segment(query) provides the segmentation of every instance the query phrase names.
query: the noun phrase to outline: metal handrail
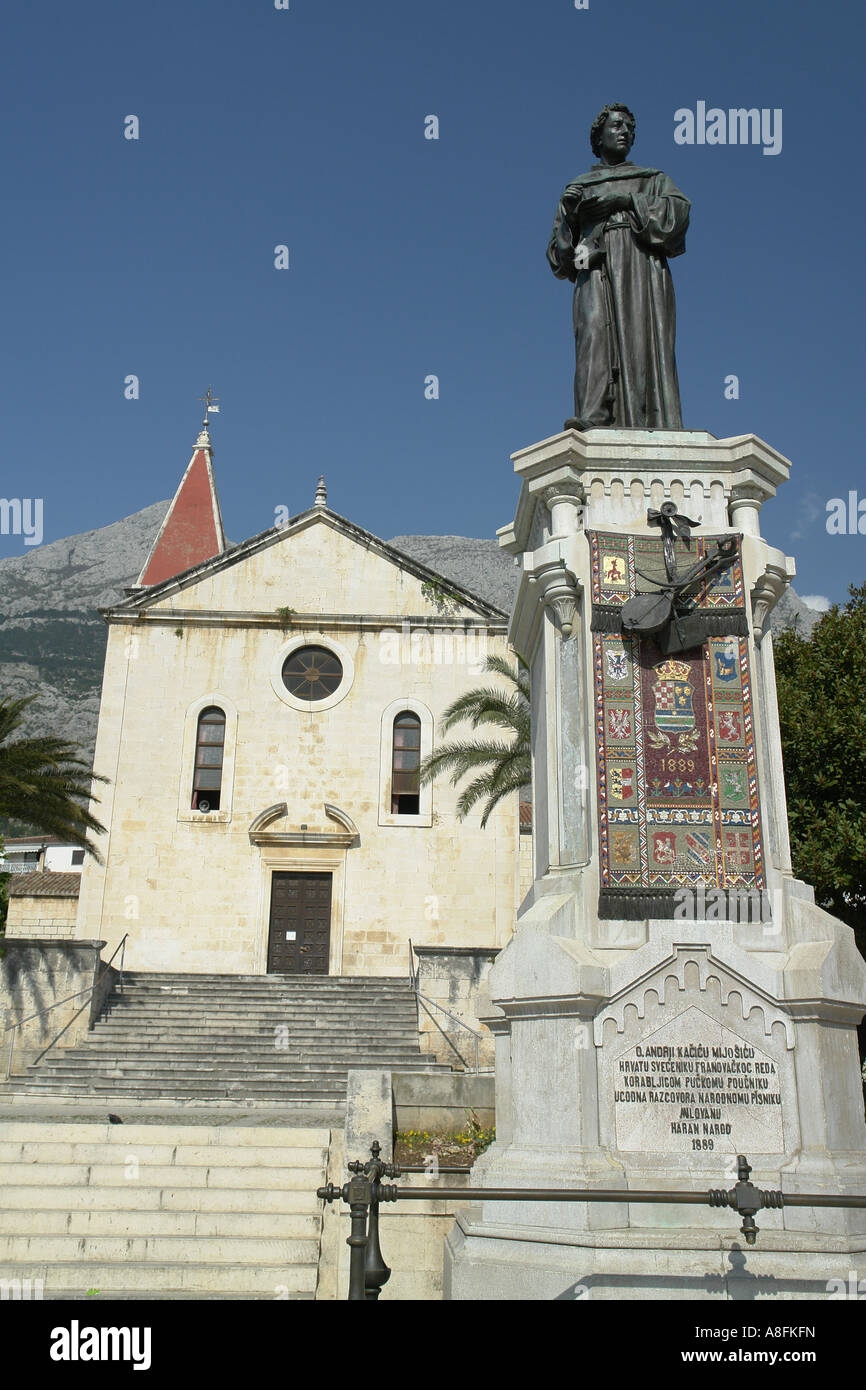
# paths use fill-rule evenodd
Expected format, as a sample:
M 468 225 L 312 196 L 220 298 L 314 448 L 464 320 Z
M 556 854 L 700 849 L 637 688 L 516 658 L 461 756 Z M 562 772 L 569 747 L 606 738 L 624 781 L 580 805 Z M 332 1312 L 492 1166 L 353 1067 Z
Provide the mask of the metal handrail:
M 420 968 L 416 971 L 414 967 L 414 953 L 411 939 L 409 939 L 410 967 L 410 979 L 417 1001 L 428 1015 L 461 1062 L 466 1070 L 473 1070 L 477 1074 L 479 1070 L 479 1042 L 484 1036 L 435 1001 L 424 995 L 419 991 Z M 472 1069 L 453 1041 L 426 1007 L 428 1004 L 438 1010 L 459 1027 L 470 1033 L 474 1041 L 475 1065 Z
M 32 1019 L 45 1015 L 64 1004 L 85 994 L 89 996 L 64 1027 L 43 1050 L 31 1064 L 35 1066 L 63 1035 L 82 1012 L 92 998 L 97 986 L 105 975 L 118 952 L 122 951 L 119 969 L 119 992 L 123 994 L 123 965 L 125 954 L 125 943 L 130 934 L 126 933 L 116 947 L 111 956 L 95 979 L 92 985 L 74 993 L 7 1026 L 3 1031 L 11 1034 L 6 1070 L 6 1081 L 10 1078 L 15 1041 L 16 1031 Z
M 566 1189 L 422 1188 L 389 1186 L 380 1180 L 384 1177 L 400 1177 L 406 1169 L 382 1162 L 378 1140 L 369 1149 L 373 1157 L 365 1164 L 357 1160 L 346 1165 L 354 1177 L 341 1188 L 332 1183 L 317 1189 L 317 1197 L 328 1203 L 341 1199 L 350 1206 L 351 1232 L 347 1242 L 351 1250 L 348 1300 L 353 1301 L 376 1301 L 391 1272 L 384 1260 L 379 1242 L 379 1204 L 403 1199 L 464 1201 L 468 1197 L 486 1201 L 515 1201 L 596 1202 L 619 1204 L 687 1204 L 733 1209 L 742 1219 L 741 1232 L 747 1245 L 755 1246 L 759 1231 L 754 1219 L 757 1211 L 787 1207 L 866 1208 L 866 1195 L 790 1193 L 759 1189 L 749 1181 L 752 1169 L 745 1156 L 738 1155 L 737 1182 L 731 1189 L 710 1189 L 704 1192 L 627 1189 Z
M 478 1044 L 480 1036 L 471 1028 L 439 1005 L 416 990 L 416 1000 L 437 1028 L 446 1042 L 460 1060 L 466 1070 L 478 1073 L 479 1069 L 479 1053 Z M 473 1038 L 475 1058 L 474 1067 L 471 1067 L 454 1042 L 430 1011 L 428 1004 L 438 1009 L 450 1019 L 471 1034 Z
M 414 990 L 417 992 L 417 976 L 414 965 L 414 952 L 411 938 L 408 939 L 409 953 L 409 963 L 410 981 Z

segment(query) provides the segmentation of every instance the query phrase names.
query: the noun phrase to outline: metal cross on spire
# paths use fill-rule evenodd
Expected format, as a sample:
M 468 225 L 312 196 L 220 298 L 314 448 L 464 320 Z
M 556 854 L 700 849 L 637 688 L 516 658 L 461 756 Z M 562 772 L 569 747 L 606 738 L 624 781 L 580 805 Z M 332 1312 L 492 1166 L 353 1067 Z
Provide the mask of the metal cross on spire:
M 205 403 L 205 416 L 203 422 L 203 426 L 207 428 L 209 421 L 209 417 L 210 413 L 219 413 L 219 409 L 218 398 L 211 395 L 211 387 L 208 385 L 206 395 L 198 398 L 201 401 Z

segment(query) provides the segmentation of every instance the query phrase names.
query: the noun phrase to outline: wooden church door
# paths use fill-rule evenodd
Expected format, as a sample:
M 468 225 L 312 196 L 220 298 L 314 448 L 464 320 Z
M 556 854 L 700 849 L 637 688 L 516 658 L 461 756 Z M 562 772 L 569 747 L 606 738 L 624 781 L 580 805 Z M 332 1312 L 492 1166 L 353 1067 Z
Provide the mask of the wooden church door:
M 324 872 L 276 872 L 272 873 L 268 960 L 268 973 L 298 973 L 327 974 L 329 969 L 332 874 Z

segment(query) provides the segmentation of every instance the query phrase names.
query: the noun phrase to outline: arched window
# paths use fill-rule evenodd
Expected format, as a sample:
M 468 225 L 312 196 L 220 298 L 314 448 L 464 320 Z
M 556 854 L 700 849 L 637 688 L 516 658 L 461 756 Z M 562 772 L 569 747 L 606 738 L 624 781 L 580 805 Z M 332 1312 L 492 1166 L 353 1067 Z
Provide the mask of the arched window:
M 202 711 L 198 720 L 196 742 L 194 774 L 191 808 L 202 812 L 219 810 L 222 776 L 226 721 L 224 712 L 216 706 L 209 706 Z
M 391 814 L 418 815 L 420 807 L 420 789 L 419 770 L 421 758 L 421 721 L 417 715 L 407 710 L 395 716 L 393 727 L 391 791 Z

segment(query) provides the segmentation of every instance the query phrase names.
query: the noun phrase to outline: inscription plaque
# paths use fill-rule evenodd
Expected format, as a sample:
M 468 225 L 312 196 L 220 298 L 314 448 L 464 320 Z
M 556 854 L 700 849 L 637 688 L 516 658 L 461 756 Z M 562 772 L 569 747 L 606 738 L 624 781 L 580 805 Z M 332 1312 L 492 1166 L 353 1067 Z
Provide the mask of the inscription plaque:
M 783 1153 L 784 1145 L 781 1081 L 778 1063 L 756 1046 L 693 1005 L 620 1055 L 613 1065 L 614 1109 L 617 1146 L 622 1151 L 664 1152 L 684 1155 L 699 1153 Z

